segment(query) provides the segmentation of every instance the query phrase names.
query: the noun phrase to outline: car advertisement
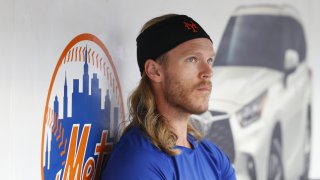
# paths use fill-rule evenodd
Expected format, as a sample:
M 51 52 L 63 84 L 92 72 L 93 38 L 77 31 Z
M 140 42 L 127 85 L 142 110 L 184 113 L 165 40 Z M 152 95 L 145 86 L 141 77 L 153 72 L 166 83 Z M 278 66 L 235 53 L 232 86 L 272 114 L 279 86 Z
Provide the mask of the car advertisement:
M 237 170 L 238 179 L 295 179 L 297 176 L 307 180 L 309 170 L 311 147 L 312 82 L 311 69 L 307 64 L 306 54 L 307 50 L 304 29 L 294 10 L 289 6 L 254 5 L 239 7 L 229 19 L 220 43 L 215 60 L 214 69 L 215 75 L 211 80 L 218 86 L 213 90 L 209 110 L 202 116 L 196 116 L 195 123 L 204 134 L 226 152 Z

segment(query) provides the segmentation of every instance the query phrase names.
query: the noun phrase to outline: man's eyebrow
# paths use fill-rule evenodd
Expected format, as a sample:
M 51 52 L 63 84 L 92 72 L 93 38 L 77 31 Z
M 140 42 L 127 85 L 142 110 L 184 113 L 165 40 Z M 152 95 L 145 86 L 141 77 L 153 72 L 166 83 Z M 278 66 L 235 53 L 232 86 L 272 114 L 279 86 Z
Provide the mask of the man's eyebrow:
M 181 55 L 185 56 L 194 55 L 199 56 L 203 56 L 203 53 L 202 52 L 198 50 L 193 50 L 187 49 L 183 51 L 182 50 Z M 212 52 L 210 52 L 210 54 L 209 58 L 211 58 L 215 59 L 216 55 L 216 52 L 214 51 Z

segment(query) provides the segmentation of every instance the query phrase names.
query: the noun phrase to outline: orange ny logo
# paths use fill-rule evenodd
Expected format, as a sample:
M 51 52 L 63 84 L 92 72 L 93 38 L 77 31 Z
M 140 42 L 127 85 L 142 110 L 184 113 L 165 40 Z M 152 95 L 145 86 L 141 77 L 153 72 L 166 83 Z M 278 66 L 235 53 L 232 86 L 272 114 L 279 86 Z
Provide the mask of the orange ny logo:
M 197 31 L 198 27 L 193 21 L 188 21 L 191 23 L 185 22 L 184 23 L 185 26 L 183 26 L 189 30 L 192 30 L 194 32 L 199 32 Z

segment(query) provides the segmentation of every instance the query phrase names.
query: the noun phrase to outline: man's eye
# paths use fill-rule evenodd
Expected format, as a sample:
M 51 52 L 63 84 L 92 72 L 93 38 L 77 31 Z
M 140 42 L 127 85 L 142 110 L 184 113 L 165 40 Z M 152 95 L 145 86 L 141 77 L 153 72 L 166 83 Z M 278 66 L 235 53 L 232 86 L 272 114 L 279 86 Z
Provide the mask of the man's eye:
M 189 57 L 187 60 L 188 62 L 195 63 L 197 59 L 195 58 L 197 57 Z
M 209 65 L 213 65 L 214 61 L 214 59 L 213 58 L 209 58 L 207 61 L 207 62 Z

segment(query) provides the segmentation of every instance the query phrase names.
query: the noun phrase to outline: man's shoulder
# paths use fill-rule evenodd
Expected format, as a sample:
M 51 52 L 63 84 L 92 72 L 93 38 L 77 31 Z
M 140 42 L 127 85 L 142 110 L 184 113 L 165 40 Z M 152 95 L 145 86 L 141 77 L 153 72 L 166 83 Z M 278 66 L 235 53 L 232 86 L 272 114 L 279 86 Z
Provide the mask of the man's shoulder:
M 172 173 L 169 167 L 169 157 L 164 153 L 155 147 L 145 135 L 138 129 L 131 129 L 125 133 L 112 151 L 110 158 L 104 171 L 105 171 L 103 177 L 109 177 L 106 179 L 129 179 L 131 178 L 136 179 L 143 174 L 145 174 L 145 177 L 151 176 L 156 177 L 166 177 L 167 175 Z
M 210 141 L 206 139 L 204 139 L 199 143 L 201 151 L 206 151 L 203 153 L 209 154 L 209 155 L 215 163 L 220 170 L 222 174 L 223 179 L 231 179 L 231 180 L 235 179 L 235 173 L 234 168 L 233 168 L 228 156 L 216 145 Z
M 203 152 L 210 155 L 210 156 L 216 160 L 221 162 L 221 160 L 225 161 L 229 161 L 228 157 L 217 145 L 210 141 L 206 139 L 202 139 L 199 144 L 200 148 L 199 149 Z
M 129 137 L 125 137 L 121 140 L 119 142 L 112 151 L 109 159 L 107 164 L 114 165 L 120 165 L 123 167 L 124 163 L 126 164 L 130 164 L 130 166 L 136 166 L 140 167 L 151 166 L 167 166 L 169 161 L 168 155 L 167 155 L 157 148 L 145 137 L 138 137 L 142 134 L 130 134 L 125 135 Z
M 207 139 L 202 139 L 199 143 L 200 146 L 210 152 L 214 152 L 214 153 L 218 151 L 221 151 L 217 145 Z
M 123 135 L 115 146 L 115 150 L 119 149 L 122 150 L 128 151 L 129 150 L 134 150 L 136 149 L 140 151 L 153 151 L 160 152 L 160 151 L 157 147 L 152 144 L 150 140 L 145 134 L 144 132 L 137 127 L 133 127 L 129 129 Z

